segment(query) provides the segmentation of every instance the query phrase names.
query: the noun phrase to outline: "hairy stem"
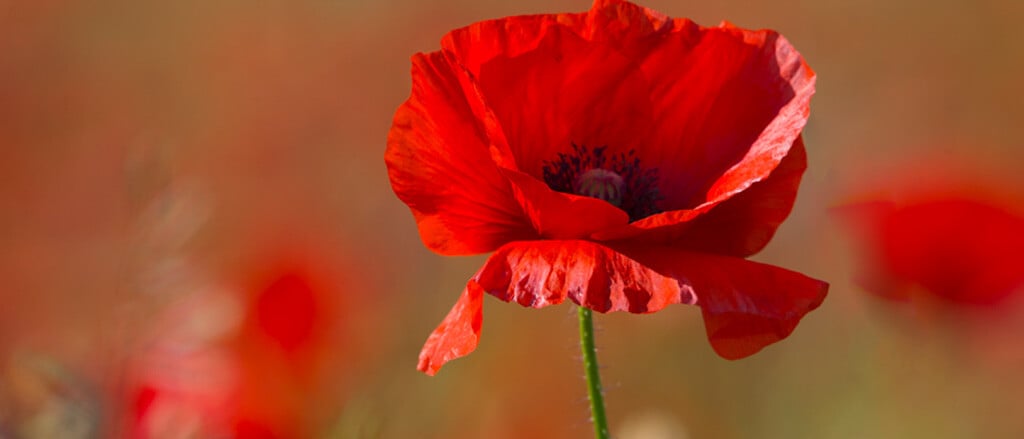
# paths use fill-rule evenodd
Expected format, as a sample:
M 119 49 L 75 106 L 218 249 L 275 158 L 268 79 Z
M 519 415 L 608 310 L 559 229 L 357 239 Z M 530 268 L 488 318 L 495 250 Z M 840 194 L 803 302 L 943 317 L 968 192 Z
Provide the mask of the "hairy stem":
M 585 372 L 588 397 L 590 403 L 591 417 L 596 439 L 608 439 L 609 435 L 598 365 L 594 342 L 594 333 L 592 319 L 592 313 L 590 309 L 580 306 L 578 310 L 578 314 L 580 333 L 580 343 Z

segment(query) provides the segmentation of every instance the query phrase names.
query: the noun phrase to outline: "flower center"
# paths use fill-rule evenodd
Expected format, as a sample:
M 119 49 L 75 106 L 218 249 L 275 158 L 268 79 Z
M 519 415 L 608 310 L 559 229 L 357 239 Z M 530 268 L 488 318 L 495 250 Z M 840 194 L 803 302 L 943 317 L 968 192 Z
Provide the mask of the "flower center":
M 625 183 L 622 177 L 618 174 L 614 172 L 599 168 L 594 168 L 585 172 L 576 179 L 573 192 L 577 194 L 602 199 L 617 207 L 621 207 L 623 192 L 625 188 Z
M 543 165 L 543 176 L 545 181 L 553 190 L 601 199 L 627 212 L 632 222 L 660 212 L 656 202 L 662 199 L 657 186 L 658 177 L 656 169 L 645 169 L 641 167 L 639 158 L 635 157 L 633 151 L 616 155 L 605 155 L 606 146 L 591 149 L 573 144 L 573 153 L 559 153 L 557 160 L 545 161 Z

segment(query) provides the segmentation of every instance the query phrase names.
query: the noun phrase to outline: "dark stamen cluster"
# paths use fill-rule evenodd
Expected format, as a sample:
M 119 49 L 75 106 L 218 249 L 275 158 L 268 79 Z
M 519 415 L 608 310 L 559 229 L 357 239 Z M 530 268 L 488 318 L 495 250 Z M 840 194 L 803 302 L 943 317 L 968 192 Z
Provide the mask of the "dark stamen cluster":
M 625 188 L 620 208 L 628 213 L 632 222 L 660 212 L 656 204 L 662 197 L 657 186 L 658 176 L 656 169 L 643 169 L 633 150 L 615 155 L 605 155 L 607 146 L 596 147 L 590 150 L 585 146 L 572 143 L 573 153 L 559 153 L 557 160 L 545 161 L 543 165 L 543 178 L 551 189 L 566 193 L 573 193 L 581 175 L 592 169 L 599 168 L 614 172 L 623 178 Z

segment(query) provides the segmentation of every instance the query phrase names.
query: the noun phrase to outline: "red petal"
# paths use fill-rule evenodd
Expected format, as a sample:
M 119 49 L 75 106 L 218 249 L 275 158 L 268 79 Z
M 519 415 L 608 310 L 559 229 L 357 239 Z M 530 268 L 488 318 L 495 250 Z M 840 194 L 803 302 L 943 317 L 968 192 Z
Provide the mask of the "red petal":
M 588 13 L 574 13 L 516 16 L 478 22 L 450 32 L 442 41 L 443 50 L 452 54 L 472 75 L 479 75 L 482 66 L 498 56 L 512 58 L 535 49 L 552 28 L 567 29 L 586 40 L 608 43 L 631 58 L 637 53 L 630 49 L 638 43 L 643 51 L 652 46 L 651 34 L 668 31 L 674 22 L 658 12 L 628 2 L 614 1 L 598 1 Z
M 672 303 L 691 303 L 695 300 L 692 289 L 677 280 L 658 273 L 633 259 L 606 246 L 589 241 L 567 240 L 520 242 L 507 244 L 494 253 L 474 278 L 486 291 L 502 300 L 536 308 L 562 303 L 567 296 L 574 302 L 599 312 L 626 311 L 637 313 L 655 312 Z
M 655 312 L 672 303 L 697 303 L 702 309 L 710 342 L 718 354 L 730 360 L 747 356 L 789 335 L 803 316 L 821 304 L 829 285 L 795 272 L 738 258 L 702 254 L 661 247 L 613 248 L 587 241 L 534 241 L 508 244 L 497 251 L 474 278 L 483 289 L 502 300 L 538 308 L 561 303 L 567 296 L 575 302 L 599 312 L 622 311 L 637 313 Z
M 530 176 L 518 171 L 503 169 L 503 173 L 513 184 L 515 195 L 534 228 L 541 237 L 552 239 L 573 239 L 584 238 L 598 231 L 628 224 L 628 214 L 605 201 L 594 198 L 562 193 L 554 191 L 545 184 Z
M 745 257 L 757 253 L 770 241 L 779 225 L 787 218 L 793 208 L 799 184 L 807 164 L 802 138 L 798 137 L 795 145 L 767 179 L 757 182 L 747 189 L 728 199 L 684 226 L 666 227 L 645 233 L 633 239 L 654 240 L 658 242 L 674 242 L 686 249 L 740 257 Z
M 652 120 L 647 81 L 636 67 L 636 61 L 623 56 L 608 45 L 586 41 L 567 28 L 554 26 L 549 28 L 534 49 L 513 57 L 499 55 L 481 66 L 477 79 L 482 98 L 493 112 L 518 169 L 539 179 L 543 179 L 542 168 L 544 162 L 556 160 L 559 153 L 571 152 L 573 144 L 595 147 L 609 146 L 609 154 L 643 148 Z
M 597 232 L 590 237 L 600 241 L 615 241 L 628 240 L 635 243 L 668 244 L 690 250 L 742 257 L 751 255 L 761 250 L 769 241 L 780 224 L 791 212 L 802 175 L 806 168 L 806 151 L 801 137 L 798 137 L 793 147 L 767 179 L 755 183 L 745 190 L 732 197 L 716 202 L 705 203 L 694 209 L 683 209 L 660 213 L 626 225 Z
M 588 40 L 601 41 L 618 45 L 620 50 L 626 53 L 630 53 L 637 43 L 649 47 L 651 43 L 643 40 L 648 39 L 652 34 L 667 31 L 675 24 L 671 19 L 659 12 L 628 2 L 617 0 L 595 0 L 592 8 L 586 16 L 586 22 L 581 25 L 577 24 L 573 26 Z
M 715 351 L 721 356 L 728 359 L 738 359 L 754 354 L 766 346 L 786 338 L 794 329 L 805 314 L 817 308 L 827 295 L 828 284 L 788 270 L 739 258 L 705 255 L 700 257 L 674 258 L 670 263 L 686 274 L 698 295 L 708 337 Z
M 475 81 L 488 110 L 477 110 L 481 118 L 494 117 L 497 121 L 490 135 L 493 141 L 506 144 L 498 154 L 514 155 L 512 168 L 521 170 L 540 179 L 543 161 L 557 159 L 557 152 L 569 152 L 572 143 L 594 147 L 609 145 L 616 152 L 642 148 L 652 120 L 648 96 L 649 88 L 642 72 L 637 69 L 637 63 L 658 40 L 649 38 L 651 33 L 667 31 L 672 22 L 659 13 L 625 2 L 601 2 L 588 13 L 520 16 L 480 22 L 451 32 L 442 41 L 443 51 L 452 55 Z
M 544 161 L 557 159 L 559 153 L 569 152 L 573 143 L 594 147 L 608 145 L 618 151 L 640 148 L 645 140 L 636 133 L 646 133 L 651 121 L 646 84 L 632 60 L 621 55 L 608 45 L 587 42 L 570 29 L 558 24 L 556 16 L 529 16 L 484 22 L 450 33 L 442 45 L 465 65 L 477 84 L 465 84 L 467 95 L 478 95 L 483 101 L 475 110 L 487 122 L 488 135 L 496 144 L 496 160 L 511 169 L 504 173 L 514 185 L 517 200 L 528 215 L 534 228 L 542 237 L 556 239 L 584 238 L 597 231 L 626 225 L 629 219 L 625 213 L 605 202 L 554 192 L 541 181 Z
M 708 202 L 719 202 L 766 178 L 786 155 L 808 120 L 810 96 L 814 93 L 815 75 L 785 38 L 772 31 L 749 31 L 736 28 L 701 28 L 699 32 L 679 21 L 676 29 L 644 60 L 642 68 L 651 84 L 652 113 L 657 117 L 652 131 L 658 135 L 643 152 L 644 162 L 658 165 L 665 210 L 690 208 Z
M 421 237 L 426 245 L 436 252 L 449 255 L 478 253 L 490 251 L 507 242 L 536 237 L 514 197 L 508 182 L 500 173 L 489 152 L 489 144 L 481 124 L 474 115 L 456 72 L 440 52 L 413 56 L 413 85 L 411 97 L 397 111 L 389 136 L 385 158 L 394 191 L 410 208 L 416 218 Z
M 482 322 L 482 301 L 483 291 L 475 281 L 470 281 L 457 302 L 439 326 L 432 332 L 421 351 L 418 364 L 418 369 L 427 374 L 433 376 L 446 362 L 469 354 L 475 349 L 478 343 Z

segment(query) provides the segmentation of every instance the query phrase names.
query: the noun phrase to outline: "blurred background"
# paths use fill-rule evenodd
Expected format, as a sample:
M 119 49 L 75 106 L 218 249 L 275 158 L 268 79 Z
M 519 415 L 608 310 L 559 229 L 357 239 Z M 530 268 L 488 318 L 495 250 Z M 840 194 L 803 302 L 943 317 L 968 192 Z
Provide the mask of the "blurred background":
M 0 2 L 0 280 L 0 438 L 412 438 L 591 437 L 572 306 L 530 310 L 485 297 L 486 320 L 479 350 L 430 378 L 414 370 L 421 343 L 447 312 L 484 257 L 451 258 L 434 255 L 420 243 L 411 213 L 391 192 L 382 157 L 393 112 L 410 92 L 409 56 L 437 49 L 445 31 L 484 19 L 517 14 L 585 11 L 589 1 L 404 0 L 208 1 L 147 2 L 50 0 Z M 1014 294 L 994 306 L 963 306 L 926 298 L 895 302 L 876 297 L 853 281 L 864 260 L 847 228 L 829 212 L 842 203 L 888 194 L 894 186 L 918 182 L 934 161 L 969 183 L 983 177 L 1007 193 L 1024 186 L 1024 81 L 1023 3 L 1010 1 L 695 1 L 645 0 L 642 5 L 709 26 L 726 19 L 745 28 L 775 28 L 788 38 L 820 76 L 805 137 L 810 163 L 794 212 L 765 251 L 753 258 L 832 282 L 830 296 L 789 338 L 748 359 L 732 362 L 717 358 L 706 341 L 698 308 L 679 306 L 651 315 L 597 315 L 598 343 L 612 431 L 619 438 L 953 438 L 1024 436 L 1018 398 L 1024 391 L 1024 307 Z

